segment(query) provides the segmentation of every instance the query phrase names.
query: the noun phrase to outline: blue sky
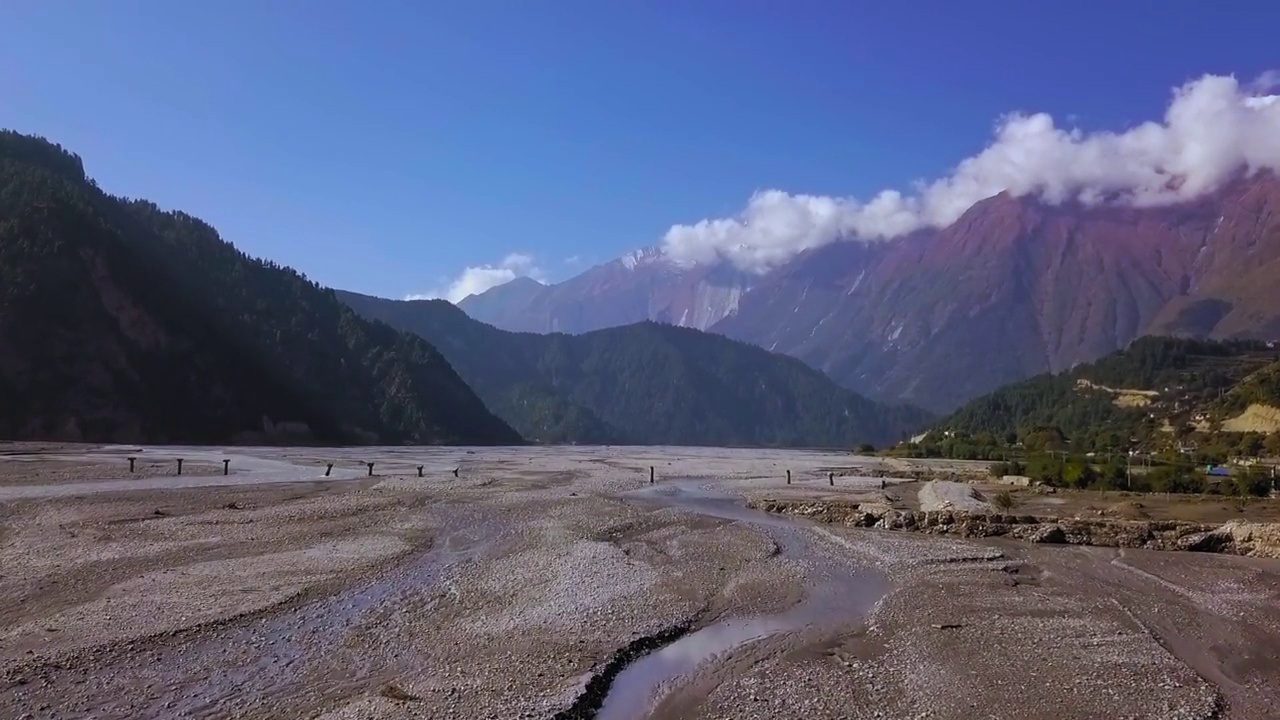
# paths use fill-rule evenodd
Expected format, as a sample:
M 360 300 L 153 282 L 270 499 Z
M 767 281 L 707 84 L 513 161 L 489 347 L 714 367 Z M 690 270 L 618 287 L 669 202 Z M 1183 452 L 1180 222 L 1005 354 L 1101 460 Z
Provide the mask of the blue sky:
M 1172 87 L 1209 72 L 1250 79 L 1280 63 L 1274 40 L 1280 2 L 1241 0 L 1229 10 L 1194 0 L 888 3 L 738 0 L 647 2 L 585 0 L 430 2 L 178 2 L 9 0 L 0 6 L 0 126 L 41 134 L 79 153 L 104 189 L 200 215 L 245 250 L 298 268 L 325 284 L 392 297 L 442 288 L 465 267 L 498 262 L 511 253 L 528 254 L 543 277 L 560 280 L 588 263 L 659 241 L 671 225 L 735 214 L 759 188 L 859 198 L 941 174 L 988 143 L 997 118 L 1011 111 L 1045 111 L 1089 129 L 1122 129 L 1162 115 Z

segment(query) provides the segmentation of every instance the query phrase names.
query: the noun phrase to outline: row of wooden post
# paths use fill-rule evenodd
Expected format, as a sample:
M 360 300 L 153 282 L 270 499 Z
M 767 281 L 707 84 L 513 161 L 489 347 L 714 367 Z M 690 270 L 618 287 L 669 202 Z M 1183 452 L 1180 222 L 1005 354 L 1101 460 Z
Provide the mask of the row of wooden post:
M 136 457 L 131 456 L 127 458 L 129 465 L 129 473 L 136 473 Z M 177 466 L 177 475 L 182 474 L 184 458 L 175 458 Z M 368 476 L 373 477 L 375 462 L 365 462 L 368 472 Z M 230 459 L 223 459 L 223 475 L 229 475 L 229 467 Z M 325 477 L 330 477 L 335 463 L 326 463 Z M 418 477 L 424 477 L 424 466 L 420 464 L 417 468 Z M 455 468 L 453 471 L 454 476 L 458 477 L 459 473 L 459 469 Z
M 367 475 L 371 478 L 374 474 L 375 462 L 366 462 L 367 470 Z M 325 474 L 326 478 L 330 476 L 335 463 L 327 463 Z M 416 466 L 417 472 L 417 476 L 421 478 L 425 476 L 424 474 L 425 466 L 423 465 Z M 456 468 L 452 471 L 455 478 L 459 476 L 459 468 Z
M 656 480 L 656 473 L 654 465 L 649 467 L 649 483 L 654 484 Z M 130 473 L 135 473 L 136 457 L 128 457 Z M 374 473 L 375 462 L 366 462 L 368 476 L 372 477 Z M 182 474 L 184 458 L 176 458 L 178 475 Z M 335 463 L 326 463 L 325 477 L 330 477 Z M 230 459 L 223 459 L 223 474 L 228 476 Z M 424 465 L 417 465 L 418 478 L 424 477 Z M 792 472 L 788 469 L 786 473 L 786 481 L 788 485 L 792 484 Z M 834 473 L 828 472 L 829 485 L 834 486 Z M 454 468 L 453 473 L 456 478 L 459 474 L 459 468 Z
M 374 462 L 366 462 L 369 477 L 373 477 L 375 464 Z M 417 476 L 421 478 L 424 477 L 425 466 L 423 465 L 416 466 L 417 472 Z M 328 463 L 325 475 L 329 476 L 332 470 L 334 463 Z M 460 468 L 456 468 L 452 470 L 454 477 L 458 477 Z
M 792 484 L 792 472 L 788 469 L 786 472 L 786 482 L 788 485 Z M 828 475 L 829 485 L 834 486 L 834 473 L 829 472 Z
M 650 466 L 649 481 L 650 485 L 655 483 L 655 470 L 654 466 Z M 789 468 L 786 472 L 786 482 L 788 485 L 792 484 L 792 473 Z M 834 486 L 834 473 L 829 472 L 828 475 L 829 485 Z
M 129 464 L 129 469 L 130 473 L 136 472 L 136 457 L 130 456 L 132 457 L 127 457 Z M 178 475 L 182 474 L 184 459 L 182 458 L 176 458 L 177 470 Z M 229 475 L 229 467 L 230 459 L 223 459 L 223 475 Z

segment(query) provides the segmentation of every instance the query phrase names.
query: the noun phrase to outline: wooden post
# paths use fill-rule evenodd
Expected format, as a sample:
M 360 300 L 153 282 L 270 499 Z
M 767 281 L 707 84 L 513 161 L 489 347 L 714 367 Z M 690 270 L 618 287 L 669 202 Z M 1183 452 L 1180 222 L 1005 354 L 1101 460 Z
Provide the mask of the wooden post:
M 422 465 L 418 465 L 420 466 L 417 466 L 418 477 L 421 477 L 420 478 L 424 476 L 424 466 Z
M 229 465 L 230 459 L 223 459 L 224 469 L 224 476 L 229 475 Z
M 655 484 L 655 470 L 654 466 L 650 466 L 650 477 L 649 484 Z
M 372 478 L 375 462 L 368 462 L 366 463 L 368 470 L 368 476 Z
M 788 469 L 786 472 L 786 476 L 787 478 L 786 482 L 789 486 L 790 485 L 792 481 L 792 477 L 791 470 Z
M 129 469 L 130 473 L 135 473 L 135 465 L 136 457 L 128 457 L 129 465 Z
M 829 484 L 830 486 L 834 486 L 834 473 L 829 473 Z
M 327 463 L 327 466 L 325 474 L 326 477 L 329 477 L 331 473 L 334 464 L 332 463 Z
M 177 458 L 177 474 L 180 475 L 182 474 L 183 458 Z

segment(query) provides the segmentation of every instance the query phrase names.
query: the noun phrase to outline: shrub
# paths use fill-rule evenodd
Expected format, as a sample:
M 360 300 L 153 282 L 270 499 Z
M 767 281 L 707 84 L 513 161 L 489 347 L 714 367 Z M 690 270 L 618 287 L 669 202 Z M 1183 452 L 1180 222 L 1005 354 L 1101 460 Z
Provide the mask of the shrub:
M 1092 466 L 1084 462 L 1077 461 L 1073 461 L 1069 464 L 1065 466 L 1063 479 L 1068 485 L 1077 489 L 1086 489 L 1095 483 L 1098 479 L 1097 475 Z
M 1013 508 L 1016 504 L 1015 500 L 1009 490 L 1001 490 L 994 495 L 991 501 L 994 507 L 1002 511 L 1007 511 Z
M 1271 483 L 1270 478 L 1262 475 L 1252 474 L 1246 475 L 1239 475 L 1234 478 L 1234 488 L 1235 494 L 1242 496 L 1253 496 L 1262 497 L 1268 495 L 1271 489 Z
M 1157 492 L 1174 493 L 1205 493 L 1207 484 L 1203 477 L 1196 473 L 1173 467 L 1160 467 L 1152 470 L 1148 475 L 1153 490 Z

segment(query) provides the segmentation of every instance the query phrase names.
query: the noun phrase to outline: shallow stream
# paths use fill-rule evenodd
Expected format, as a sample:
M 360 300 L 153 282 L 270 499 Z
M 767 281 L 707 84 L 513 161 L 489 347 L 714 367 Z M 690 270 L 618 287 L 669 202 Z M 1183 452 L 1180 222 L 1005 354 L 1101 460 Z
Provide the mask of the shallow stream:
M 802 602 L 778 614 L 722 620 L 688 634 L 628 665 L 613 681 L 597 716 L 598 720 L 634 720 L 647 717 L 675 683 L 692 675 L 699 667 L 751 643 L 779 634 L 850 626 L 860 623 L 888 590 L 887 580 L 878 571 L 858 564 L 846 554 L 838 554 L 805 522 L 772 515 L 745 507 L 741 498 L 712 490 L 697 481 L 685 480 L 632 492 L 631 497 L 708 516 L 752 524 L 765 532 L 780 546 L 782 556 L 800 565 L 805 570 L 806 592 Z

